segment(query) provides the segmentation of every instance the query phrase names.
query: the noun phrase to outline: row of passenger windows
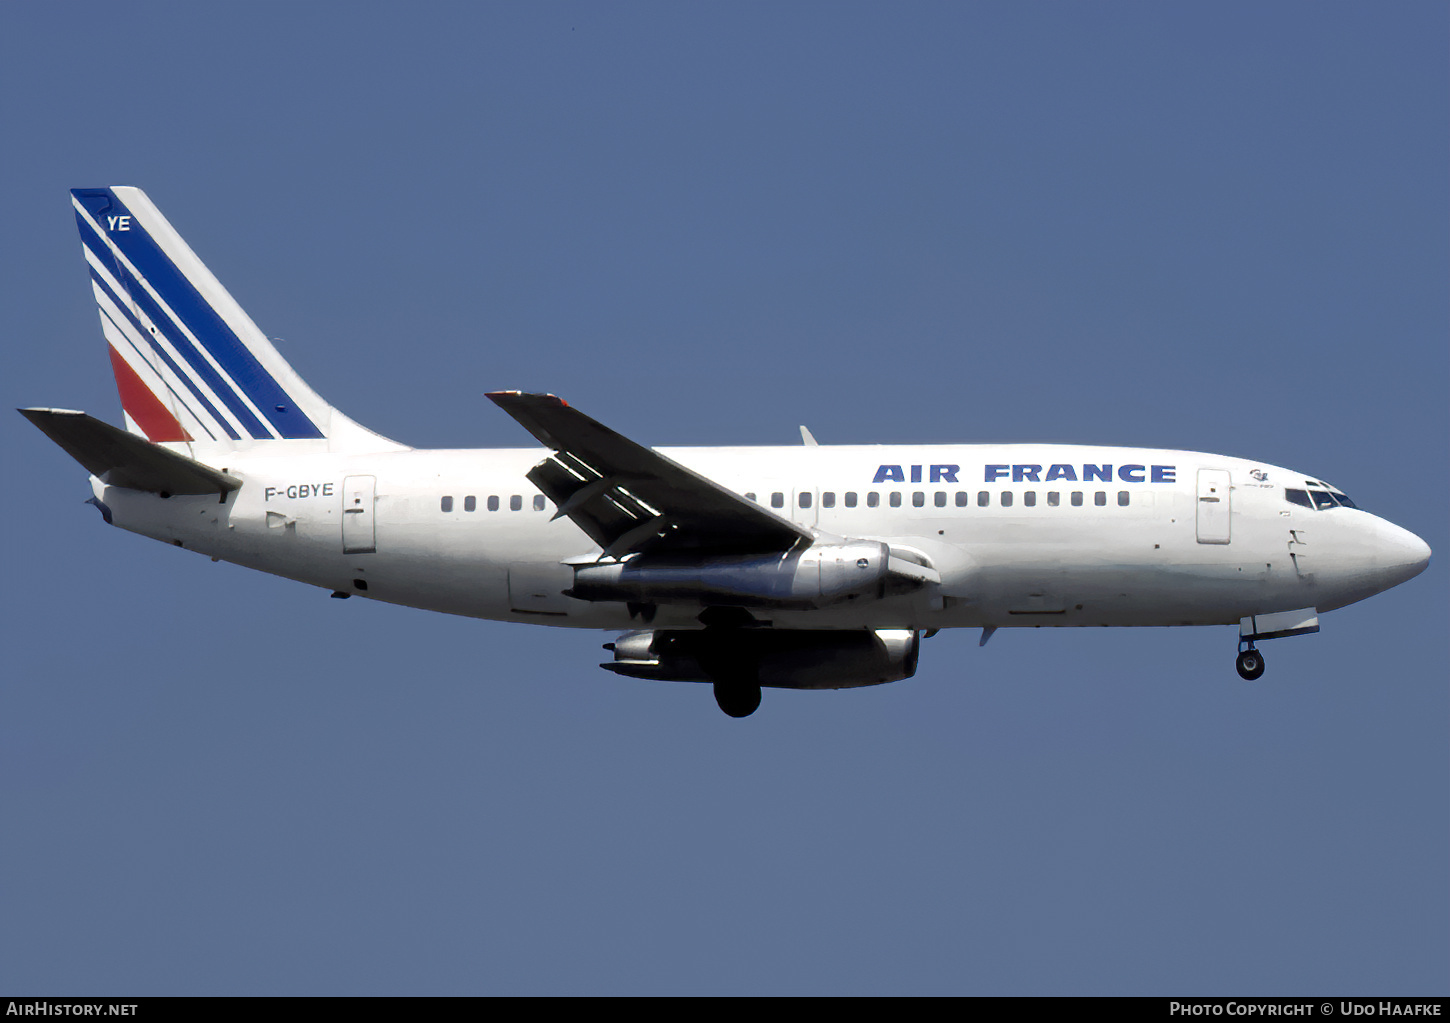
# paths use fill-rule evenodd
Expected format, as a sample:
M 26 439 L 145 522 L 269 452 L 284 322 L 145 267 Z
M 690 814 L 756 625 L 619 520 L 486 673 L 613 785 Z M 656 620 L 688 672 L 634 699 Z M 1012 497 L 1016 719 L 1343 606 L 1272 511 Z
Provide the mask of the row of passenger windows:
M 956 491 L 953 500 L 947 491 L 936 491 L 933 495 L 933 506 L 940 508 L 947 507 L 951 499 L 958 508 L 968 507 L 972 502 L 972 493 L 965 491 Z M 975 496 L 975 504 L 979 507 L 989 507 L 993 501 L 990 491 L 978 491 Z M 812 508 L 813 492 L 804 491 L 797 494 L 798 506 L 803 509 Z M 836 508 L 836 493 L 827 491 L 821 494 L 820 507 L 825 508 Z M 881 504 L 881 493 L 872 491 L 865 494 L 865 507 L 875 508 Z M 1015 500 L 1014 491 L 999 491 L 999 506 L 1012 507 Z M 786 505 L 783 491 L 770 494 L 769 503 L 772 508 L 781 509 Z M 911 507 L 926 507 L 926 491 L 911 492 Z M 842 502 L 844 507 L 853 508 L 858 507 L 858 493 L 845 491 Z M 1035 490 L 1022 493 L 1022 504 L 1027 507 L 1037 506 L 1038 494 Z M 1051 491 L 1045 493 L 1045 504 L 1054 507 L 1061 505 L 1061 492 Z M 903 505 L 903 492 L 888 492 L 887 497 L 889 506 L 895 508 Z M 1108 505 L 1108 492 L 1098 491 L 1092 494 L 1093 505 L 1101 507 Z M 1069 503 L 1073 506 L 1083 506 L 1085 502 L 1084 491 L 1069 492 Z M 1130 491 L 1118 491 L 1116 501 L 1119 506 L 1128 506 L 1131 500 Z M 753 501 L 758 501 L 756 494 L 747 492 L 744 496 Z
M 475 512 L 478 506 L 476 497 L 471 495 L 462 498 L 462 510 L 466 512 Z M 522 510 L 524 502 L 522 495 L 513 495 L 508 498 L 508 508 L 513 511 Z M 544 511 L 546 506 L 546 498 L 541 494 L 533 495 L 532 506 L 533 511 Z M 440 503 L 442 512 L 449 513 L 454 510 L 454 496 L 442 496 Z M 487 497 L 486 504 L 488 511 L 499 511 L 501 506 L 501 498 L 495 495 Z
M 972 493 L 958 490 L 954 498 L 955 507 L 962 508 L 972 505 Z M 478 498 L 470 494 L 462 498 L 462 511 L 473 512 L 478 511 Z M 936 491 L 933 495 L 933 506 L 944 509 L 950 503 L 947 491 Z M 865 493 L 865 507 L 875 508 L 881 505 L 881 493 L 873 491 Z M 903 492 L 893 491 L 886 494 L 888 505 L 894 509 L 903 505 Z M 989 507 L 992 503 L 990 491 L 979 491 L 975 496 L 976 507 Z M 821 508 L 836 508 L 836 493 L 827 491 L 821 494 Z M 999 491 L 1000 507 L 1013 507 L 1015 499 L 1014 491 Z M 508 496 L 508 508 L 513 511 L 521 511 L 525 505 L 523 495 Z M 446 514 L 454 511 L 455 500 L 454 496 L 441 496 L 439 509 Z M 813 492 L 805 491 L 798 494 L 799 508 L 807 509 L 813 506 Z M 781 509 L 786 505 L 783 491 L 770 494 L 769 503 L 772 508 Z M 486 497 L 486 507 L 489 512 L 500 511 L 503 499 L 496 495 Z M 916 491 L 911 493 L 911 507 L 926 507 L 926 492 Z M 1033 507 L 1038 504 L 1038 492 L 1026 491 L 1022 495 L 1022 506 Z M 844 508 L 858 507 L 858 493 L 844 492 L 842 502 Z M 1061 493 L 1057 491 L 1045 492 L 1046 506 L 1056 507 L 1061 504 Z M 1069 505 L 1077 507 L 1085 505 L 1084 491 L 1069 492 Z M 1093 505 L 1101 507 L 1108 505 L 1108 492 L 1098 491 L 1092 494 Z M 546 497 L 536 493 L 531 504 L 533 511 L 543 511 L 546 507 Z M 1132 492 L 1118 491 L 1116 499 L 1117 506 L 1129 506 Z M 757 502 L 757 494 L 748 492 L 743 496 Z M 1288 493 L 1303 495 L 1301 490 Z

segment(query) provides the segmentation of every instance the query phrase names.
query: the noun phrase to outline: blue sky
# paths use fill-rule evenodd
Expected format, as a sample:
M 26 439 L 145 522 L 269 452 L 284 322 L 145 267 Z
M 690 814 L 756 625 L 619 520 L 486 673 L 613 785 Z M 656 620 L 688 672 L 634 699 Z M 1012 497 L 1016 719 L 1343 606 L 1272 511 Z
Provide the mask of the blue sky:
M 0 777 L 0 990 L 68 994 L 1446 994 L 1450 989 L 1450 704 L 1447 694 L 1447 269 L 1447 9 L 1440 3 L 574 5 L 53 3 L 0 6 L 0 117 L 5 128 L 4 400 L 120 417 L 65 189 L 141 185 L 305 377 L 355 419 L 415 446 L 526 446 L 529 437 L 481 395 L 499 387 L 551 391 L 640 442 L 663 445 L 796 443 L 802 422 L 824 443 L 1039 440 L 1193 448 L 1251 457 L 1326 478 L 1435 548 L 1429 571 L 1398 589 L 1324 617 L 1320 635 L 1267 644 L 1265 679 L 1245 685 L 1232 670 L 1235 630 L 1047 630 L 935 636 L 910 682 L 842 693 L 769 692 L 754 718 L 727 720 L 702 687 L 628 681 L 596 669 L 605 635 L 468 621 L 326 595 L 106 528 L 91 508 L 83 472 L 18 415 L 0 435 L 7 478 Z

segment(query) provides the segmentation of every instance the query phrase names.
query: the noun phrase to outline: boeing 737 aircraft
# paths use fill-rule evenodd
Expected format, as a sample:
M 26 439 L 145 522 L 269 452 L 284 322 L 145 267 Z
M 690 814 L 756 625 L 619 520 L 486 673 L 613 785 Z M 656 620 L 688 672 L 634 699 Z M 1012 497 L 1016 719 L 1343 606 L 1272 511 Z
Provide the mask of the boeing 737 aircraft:
M 1319 631 L 1318 616 L 1406 581 L 1426 568 L 1431 551 L 1419 537 L 1364 510 L 1316 475 L 1240 458 L 1188 451 L 1052 444 L 818 446 L 803 426 L 800 447 L 651 449 L 625 438 L 551 395 L 501 391 L 488 396 L 547 449 L 419 450 L 374 434 L 334 409 L 301 379 L 139 188 L 74 189 L 74 210 L 124 412 L 124 431 L 78 411 L 34 407 L 21 412 L 90 472 L 93 503 L 107 523 L 200 553 L 351 596 L 482 618 L 621 632 L 602 667 L 633 678 L 711 683 L 720 708 L 739 718 L 757 709 L 762 688 L 831 689 L 890 683 L 915 674 L 920 639 L 944 628 L 981 628 L 983 643 L 1001 627 L 1239 625 L 1237 671 L 1251 681 L 1265 670 L 1257 641 Z

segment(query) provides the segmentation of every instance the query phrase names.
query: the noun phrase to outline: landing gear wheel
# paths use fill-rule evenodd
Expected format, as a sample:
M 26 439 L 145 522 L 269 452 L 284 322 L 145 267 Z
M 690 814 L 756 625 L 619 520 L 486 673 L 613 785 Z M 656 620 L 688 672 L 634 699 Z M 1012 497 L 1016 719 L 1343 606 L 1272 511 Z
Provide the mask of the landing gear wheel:
M 716 701 L 721 710 L 728 715 L 735 718 L 747 717 L 759 707 L 761 700 L 761 690 L 758 684 L 734 682 L 729 683 L 717 681 L 713 686 Z
M 1250 681 L 1256 680 L 1264 674 L 1265 664 L 1262 654 L 1256 649 L 1248 649 L 1239 653 L 1236 660 L 1236 667 L 1238 672 L 1243 679 Z

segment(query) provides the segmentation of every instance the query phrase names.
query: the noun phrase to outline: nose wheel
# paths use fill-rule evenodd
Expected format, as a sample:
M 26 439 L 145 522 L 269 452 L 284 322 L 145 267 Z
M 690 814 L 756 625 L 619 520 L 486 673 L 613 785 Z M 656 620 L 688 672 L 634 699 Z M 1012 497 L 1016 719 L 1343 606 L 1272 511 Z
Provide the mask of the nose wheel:
M 1236 667 L 1238 672 L 1243 679 L 1250 681 L 1256 680 L 1263 675 L 1265 668 L 1264 656 L 1250 643 L 1241 649 L 1236 658 Z

